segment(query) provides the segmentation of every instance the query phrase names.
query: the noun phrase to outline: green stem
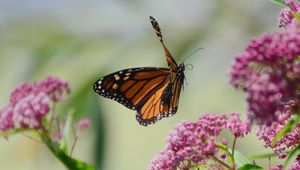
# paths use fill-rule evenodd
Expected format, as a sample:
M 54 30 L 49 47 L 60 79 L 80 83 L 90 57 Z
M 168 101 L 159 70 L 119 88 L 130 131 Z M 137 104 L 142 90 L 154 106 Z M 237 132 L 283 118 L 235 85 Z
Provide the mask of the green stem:
M 232 148 L 232 155 L 234 159 L 234 153 L 236 142 L 237 137 L 235 135 Z
M 215 161 L 219 163 L 225 167 L 230 170 L 235 170 L 233 169 L 235 168 L 231 167 L 219 159 L 213 155 L 212 157 Z
M 76 136 L 75 138 L 70 151 L 70 157 L 71 157 L 74 150 L 76 144 L 78 140 L 78 138 Z

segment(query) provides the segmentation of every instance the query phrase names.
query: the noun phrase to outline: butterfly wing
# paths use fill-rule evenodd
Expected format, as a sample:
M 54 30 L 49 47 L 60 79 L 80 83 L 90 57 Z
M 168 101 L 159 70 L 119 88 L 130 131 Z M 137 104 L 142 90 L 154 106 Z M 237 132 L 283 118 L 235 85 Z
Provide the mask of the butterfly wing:
M 151 67 L 143 67 L 139 68 L 134 68 L 122 70 L 108 75 L 103 77 L 95 82 L 93 86 L 94 91 L 100 95 L 104 97 L 112 99 L 131 109 L 136 110 L 137 106 L 139 105 L 149 98 L 149 93 L 154 93 L 157 89 L 165 84 L 170 74 L 170 70 L 165 68 Z
M 155 32 L 161 43 L 163 47 L 164 52 L 168 63 L 168 65 L 171 69 L 172 71 L 176 71 L 178 66 L 176 62 L 167 48 L 164 43 L 163 38 L 161 31 L 161 30 L 158 23 L 155 19 L 154 17 L 150 16 L 150 21 L 154 30 L 155 30 Z
M 161 119 L 165 117 L 168 117 L 175 114 L 177 111 L 178 106 L 181 87 L 181 84 L 177 77 L 175 73 L 172 73 L 166 80 L 164 84 L 156 89 L 153 93 L 149 94 L 150 96 L 145 101 L 140 103 L 141 104 L 137 106 L 137 113 L 136 118 L 141 125 L 146 126 L 150 124 L 152 124 Z

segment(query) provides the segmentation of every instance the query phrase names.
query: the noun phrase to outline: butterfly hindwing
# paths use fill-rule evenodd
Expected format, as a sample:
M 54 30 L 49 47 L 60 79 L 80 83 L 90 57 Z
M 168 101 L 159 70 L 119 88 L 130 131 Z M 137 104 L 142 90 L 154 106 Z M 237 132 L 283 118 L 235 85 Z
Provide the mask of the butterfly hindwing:
M 159 120 L 166 115 L 167 112 L 169 112 L 168 108 L 164 106 L 164 105 L 162 102 L 162 97 L 164 92 L 168 86 L 171 81 L 170 79 L 167 79 L 165 83 L 150 94 L 147 100 L 139 106 L 138 105 L 136 118 L 140 124 L 146 126 L 150 124 L 154 123 L 158 120 Z
M 179 102 L 180 91 L 182 86 L 182 84 L 175 73 L 172 73 L 172 74 L 163 86 L 159 87 L 147 100 L 146 102 L 142 103 L 141 102 L 141 106 L 137 108 L 137 113 L 136 118 L 139 122 L 142 125 L 146 126 L 150 124 L 152 124 L 161 119 L 165 117 L 168 117 L 174 115 L 177 111 L 178 106 Z

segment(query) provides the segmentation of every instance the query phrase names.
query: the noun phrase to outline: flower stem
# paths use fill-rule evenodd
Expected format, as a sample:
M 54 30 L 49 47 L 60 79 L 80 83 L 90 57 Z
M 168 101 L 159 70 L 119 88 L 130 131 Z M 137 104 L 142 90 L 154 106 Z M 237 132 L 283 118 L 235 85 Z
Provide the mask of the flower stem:
M 234 153 L 236 142 L 237 137 L 235 135 L 232 148 L 232 155 L 234 159 Z
M 40 140 L 40 139 L 32 137 L 32 136 L 22 133 L 22 135 L 36 142 L 41 143 L 43 142 Z
M 78 139 L 76 136 L 75 138 L 72 145 L 70 152 L 70 155 L 69 156 L 71 157 L 73 152 Z
M 219 159 L 213 155 L 212 158 L 219 163 L 225 167 L 230 170 L 235 170 L 233 169 L 235 168 L 231 167 Z

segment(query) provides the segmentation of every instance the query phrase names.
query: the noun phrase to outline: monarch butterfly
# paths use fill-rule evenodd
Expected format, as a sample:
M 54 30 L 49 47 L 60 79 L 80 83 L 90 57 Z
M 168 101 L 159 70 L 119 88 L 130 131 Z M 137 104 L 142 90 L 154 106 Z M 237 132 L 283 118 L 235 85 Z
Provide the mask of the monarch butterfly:
M 158 22 L 150 15 L 150 21 L 163 47 L 169 68 L 149 67 L 142 67 L 126 69 L 112 73 L 101 78 L 94 83 L 93 88 L 95 92 L 104 97 L 112 99 L 120 103 L 130 109 L 137 111 L 136 118 L 141 125 L 146 126 L 154 123 L 164 117 L 167 117 L 173 115 L 177 112 L 181 88 L 183 87 L 185 77 L 184 73 L 185 67 L 183 63 L 179 65 L 177 64 L 164 43 L 160 28 Z

